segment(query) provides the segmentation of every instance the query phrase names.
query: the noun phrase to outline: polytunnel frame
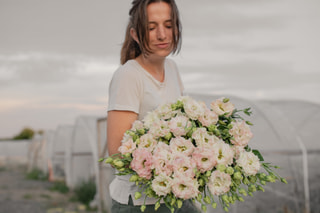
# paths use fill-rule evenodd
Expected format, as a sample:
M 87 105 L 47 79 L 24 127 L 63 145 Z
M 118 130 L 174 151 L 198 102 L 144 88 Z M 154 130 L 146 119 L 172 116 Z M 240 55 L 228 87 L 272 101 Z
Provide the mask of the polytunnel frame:
M 259 107 L 259 103 L 263 103 L 262 102 L 258 100 L 256 101 L 258 104 L 253 103 L 253 101 L 244 98 L 226 94 L 217 96 L 217 95 L 200 94 L 194 93 L 189 93 L 188 95 L 195 98 L 197 101 L 197 99 L 202 100 L 208 100 L 208 99 L 212 100 L 212 101 L 216 99 L 224 96 L 229 98 L 232 103 L 232 99 L 237 99 L 243 101 L 244 101 L 250 104 L 250 108 L 253 108 L 262 115 L 265 120 L 269 126 L 280 140 L 284 137 L 280 134 L 279 134 L 270 120 L 260 108 L 262 108 L 263 107 Z M 305 206 L 305 213 L 310 213 L 310 194 L 309 187 L 308 156 L 306 147 L 301 138 L 298 134 L 296 137 L 297 144 L 302 154 L 303 176 L 305 202 L 304 200 Z M 290 123 L 289 121 L 283 113 L 270 104 L 274 113 L 275 111 L 286 123 L 287 127 L 290 127 L 289 130 L 291 133 L 295 132 L 293 127 Z M 279 195 L 288 198 L 287 196 L 282 194 L 283 193 L 276 193 Z M 237 212 L 237 205 L 235 205 L 235 212 Z M 264 103 L 268 103 L 269 102 L 264 101 Z M 294 200 L 296 199 L 292 198 L 290 199 Z M 291 154 L 293 153 L 289 153 L 287 154 Z

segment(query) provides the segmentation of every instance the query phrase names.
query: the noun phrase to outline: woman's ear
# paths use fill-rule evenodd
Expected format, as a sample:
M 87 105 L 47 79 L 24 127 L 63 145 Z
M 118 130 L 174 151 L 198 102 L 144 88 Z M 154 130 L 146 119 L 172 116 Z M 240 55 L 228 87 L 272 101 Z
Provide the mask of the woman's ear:
M 138 36 L 137 35 L 136 30 L 133 28 L 130 29 L 130 34 L 133 39 L 139 44 Z

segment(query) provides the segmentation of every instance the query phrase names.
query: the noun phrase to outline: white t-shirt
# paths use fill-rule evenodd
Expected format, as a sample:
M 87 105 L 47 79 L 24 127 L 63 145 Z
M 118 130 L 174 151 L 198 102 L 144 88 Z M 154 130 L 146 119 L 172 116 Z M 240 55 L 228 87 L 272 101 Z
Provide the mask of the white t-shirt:
M 176 101 L 183 93 L 184 88 L 176 65 L 172 60 L 166 58 L 165 65 L 165 78 L 163 82 L 158 81 L 135 60 L 130 60 L 116 70 L 110 83 L 109 90 L 109 100 L 108 111 L 115 110 L 133 111 L 138 114 L 138 119 L 142 120 L 147 113 L 162 104 L 169 103 Z M 130 194 L 132 196 L 134 205 L 142 205 L 144 201 L 144 197 L 137 200 L 134 199 L 134 193 L 140 189 L 135 184 L 129 181 L 130 176 L 117 176 L 112 182 L 109 187 L 111 197 L 118 202 L 124 204 L 128 204 L 129 196 Z M 147 197 L 146 204 L 154 204 L 157 200 L 148 198 Z

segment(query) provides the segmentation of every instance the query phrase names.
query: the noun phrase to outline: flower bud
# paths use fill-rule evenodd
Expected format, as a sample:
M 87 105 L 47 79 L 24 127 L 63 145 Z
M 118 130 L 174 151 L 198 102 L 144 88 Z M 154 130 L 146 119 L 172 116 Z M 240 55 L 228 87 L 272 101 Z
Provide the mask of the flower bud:
M 169 141 L 172 137 L 172 133 L 170 132 L 167 134 L 166 134 L 164 138 Z
M 252 126 L 254 125 L 249 121 L 246 121 L 246 124 Z
M 248 195 L 252 197 L 253 197 L 253 196 L 252 192 L 248 192 Z
M 247 193 L 245 189 L 241 188 L 239 188 L 238 192 L 243 195 L 246 196 L 247 196 Z
M 198 196 L 196 198 L 198 202 L 201 202 L 202 196 L 202 194 L 198 194 Z
M 229 102 L 230 99 L 228 98 L 224 98 L 223 101 L 223 103 L 225 103 Z
M 135 199 L 137 199 L 141 198 L 142 194 L 139 192 L 135 192 L 135 196 L 134 194 Z
M 255 176 L 251 176 L 250 175 L 249 180 L 251 183 L 256 183 L 257 179 L 257 177 Z
M 104 161 L 104 158 L 101 158 L 97 161 L 100 162 Z
M 249 184 L 248 191 L 251 192 L 255 192 L 256 190 L 256 186 L 252 184 L 250 186 Z
M 244 201 L 243 197 L 239 196 L 238 199 L 240 202 L 244 202 Z
M 145 134 L 145 129 L 139 129 L 137 130 L 138 134 L 143 135 Z
M 130 158 L 131 157 L 131 153 L 127 153 L 123 156 L 125 156 L 125 158 Z
M 271 175 L 267 175 L 269 176 L 266 176 L 266 181 L 269 182 L 275 182 L 275 181 Z
M 202 204 L 201 207 L 202 211 L 206 212 L 207 210 L 207 209 L 206 205 Z
M 136 182 L 138 180 L 139 176 L 137 175 L 132 175 L 129 180 L 131 182 Z
M 213 202 L 215 203 L 211 203 L 213 204 L 211 205 L 214 210 L 217 206 L 217 203 Z
M 122 168 L 124 165 L 124 163 L 120 160 L 117 160 L 113 161 L 115 166 L 118 168 Z
M 201 178 L 200 177 L 199 181 L 198 181 L 200 186 L 204 186 L 205 184 L 204 180 Z
M 140 209 L 142 211 L 140 212 L 144 212 L 146 208 L 146 205 L 142 205 Z
M 228 208 L 226 206 L 223 208 L 225 212 L 229 212 Z
M 176 203 L 176 199 L 177 198 L 173 197 L 170 204 L 172 206 Z
M 288 183 L 286 179 L 285 178 L 281 178 L 281 182 L 282 182 L 286 184 Z
M 179 209 L 182 207 L 183 203 L 183 201 L 179 199 L 177 201 L 177 205 Z
M 138 146 L 140 143 L 140 139 L 139 138 L 135 140 L 135 142 Z
M 226 125 L 226 123 L 221 120 L 218 120 L 218 123 L 221 125 Z
M 257 186 L 257 190 L 265 192 L 263 191 L 265 191 L 263 187 L 259 185 Z
M 259 182 L 263 185 L 266 185 L 266 181 L 262 180 Z
M 222 164 L 218 164 L 220 165 L 217 165 L 216 169 L 217 167 L 217 171 L 218 170 L 222 172 L 224 172 L 226 170 L 226 166 Z
M 204 201 L 205 203 L 210 204 L 211 202 L 211 200 L 209 196 L 205 196 Z
M 227 174 L 232 175 L 234 173 L 234 169 L 231 167 L 227 167 L 226 172 Z
M 160 206 L 160 202 L 159 201 L 155 203 L 155 210 L 157 211 Z
M 222 199 L 225 203 L 229 203 L 229 197 L 225 194 L 223 195 L 222 195 L 221 199 L 222 197 Z
M 212 172 L 210 171 L 206 171 L 205 175 L 206 177 L 210 177 Z
M 264 179 L 266 176 L 266 174 L 264 173 L 259 173 L 258 176 L 260 179 Z
M 233 178 L 236 180 L 241 180 L 243 178 L 241 172 L 237 171 L 239 172 L 235 172 L 233 175 Z M 239 184 L 238 183 L 238 185 L 239 185 Z
M 113 162 L 113 158 L 112 157 L 108 157 L 105 161 L 105 163 L 109 164 Z

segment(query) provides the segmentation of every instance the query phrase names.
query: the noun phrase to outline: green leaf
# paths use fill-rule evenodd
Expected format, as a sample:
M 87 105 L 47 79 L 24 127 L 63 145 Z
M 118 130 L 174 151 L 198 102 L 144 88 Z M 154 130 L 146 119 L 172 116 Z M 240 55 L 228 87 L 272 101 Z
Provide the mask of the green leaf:
M 260 152 L 257 150 L 252 150 L 253 153 L 258 157 L 260 161 L 264 161 L 264 159 Z

